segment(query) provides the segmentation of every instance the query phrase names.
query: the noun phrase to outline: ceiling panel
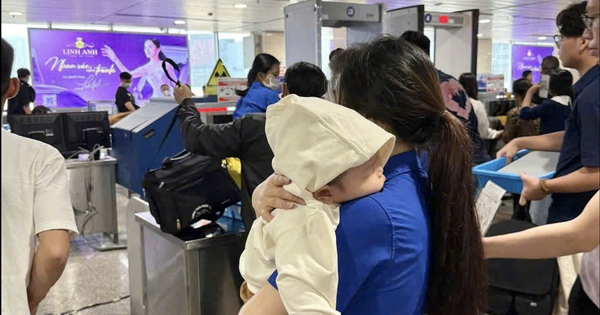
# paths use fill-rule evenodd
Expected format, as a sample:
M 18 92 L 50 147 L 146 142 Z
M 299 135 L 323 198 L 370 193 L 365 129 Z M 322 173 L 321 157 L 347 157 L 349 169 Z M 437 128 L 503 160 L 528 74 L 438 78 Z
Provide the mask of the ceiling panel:
M 175 19 L 186 19 L 188 29 L 226 32 L 243 31 L 283 31 L 283 7 L 298 1 L 276 0 L 138 0 L 131 1 L 117 0 L 2 0 L 2 22 L 24 23 L 29 22 L 35 23 L 40 22 L 118 24 L 163 27 L 172 27 Z M 531 41 L 542 35 L 549 37 L 555 32 L 554 18 L 561 9 L 570 4 L 572 0 L 509 0 L 505 1 L 485 0 L 352 0 L 340 0 L 347 3 L 384 3 L 388 9 L 424 4 L 427 11 L 450 12 L 479 8 L 483 17 L 493 20 L 488 24 L 480 24 L 480 31 L 485 39 L 492 37 L 497 40 Z M 13 18 L 7 13 L 11 11 L 24 12 L 23 16 Z M 234 4 L 246 4 L 248 8 L 242 9 L 234 8 Z

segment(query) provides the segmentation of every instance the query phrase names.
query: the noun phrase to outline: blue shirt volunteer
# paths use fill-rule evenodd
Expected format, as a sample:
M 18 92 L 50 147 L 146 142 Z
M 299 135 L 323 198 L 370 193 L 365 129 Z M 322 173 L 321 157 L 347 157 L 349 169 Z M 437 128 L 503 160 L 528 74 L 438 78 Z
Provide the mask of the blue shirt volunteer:
M 600 66 L 596 65 L 581 77 L 573 87 L 575 98 L 574 106 L 571 115 L 567 121 L 563 142 L 557 167 L 555 177 L 562 177 L 578 170 L 583 167 L 600 167 Z M 552 195 L 553 202 L 549 210 L 548 223 L 553 223 L 566 221 L 576 218 L 583 210 L 585 206 L 594 195 L 595 191 L 565 194 L 561 193 L 556 193 Z
M 429 232 L 429 220 L 427 202 L 427 175 L 420 164 L 416 151 L 409 151 L 390 158 L 384 169 L 386 181 L 381 192 L 345 203 L 340 210 L 340 222 L 336 230 L 339 278 L 337 300 L 337 310 L 345 315 L 386 314 L 423 315 L 427 293 L 430 249 Z M 276 288 L 277 271 L 269 278 L 269 283 Z
M 238 99 L 233 116 L 233 120 L 239 118 L 251 113 L 262 113 L 266 112 L 268 106 L 277 103 L 280 99 L 278 93 L 264 86 L 258 82 L 254 82 L 248 90 L 246 95 Z

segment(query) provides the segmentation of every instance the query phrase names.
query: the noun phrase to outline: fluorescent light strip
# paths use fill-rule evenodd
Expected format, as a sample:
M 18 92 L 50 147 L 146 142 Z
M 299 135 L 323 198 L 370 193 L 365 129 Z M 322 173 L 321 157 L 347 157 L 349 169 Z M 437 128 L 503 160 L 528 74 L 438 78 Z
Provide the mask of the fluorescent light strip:
M 58 29 L 79 30 L 89 30 L 106 31 L 110 31 L 111 27 L 108 25 L 83 24 L 77 24 L 57 23 L 52 23 L 51 26 L 54 29 Z
M 50 27 L 51 26 L 47 23 L 27 23 L 24 25 L 28 28 L 44 28 L 46 29 Z
M 140 33 L 154 33 L 161 34 L 166 32 L 157 27 L 144 27 L 134 26 L 118 25 L 114 25 L 113 27 L 113 31 L 119 32 Z

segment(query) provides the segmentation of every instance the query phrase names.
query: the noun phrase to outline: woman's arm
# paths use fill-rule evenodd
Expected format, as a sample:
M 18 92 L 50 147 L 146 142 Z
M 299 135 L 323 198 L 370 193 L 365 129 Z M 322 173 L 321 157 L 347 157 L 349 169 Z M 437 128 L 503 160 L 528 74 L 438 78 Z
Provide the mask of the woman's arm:
M 271 212 L 275 209 L 280 209 L 289 210 L 293 209 L 295 204 L 305 205 L 304 200 L 295 196 L 283 189 L 283 186 L 291 183 L 291 181 L 283 175 L 273 174 L 254 189 L 252 197 L 252 205 L 256 212 L 256 217 L 262 217 L 269 222 L 273 219 Z
M 139 67 L 132 71 L 129 71 L 129 70 L 120 60 L 112 49 L 112 48 L 106 45 L 103 46 L 102 51 L 103 56 L 107 57 L 114 63 L 121 72 L 129 72 L 132 76 L 132 78 L 137 78 L 143 76 L 146 72 L 144 66 Z
M 242 308 L 239 313 L 239 315 L 287 315 L 287 312 L 284 306 L 278 291 L 274 289 L 271 285 L 267 284 L 256 293 Z
M 526 95 L 521 106 L 522 108 L 531 106 L 533 96 L 534 96 L 536 92 L 540 89 L 541 85 L 539 84 L 534 84 L 528 91 L 526 94 Z
M 600 201 L 599 192 L 589 202 L 582 213 L 576 219 L 566 222 L 542 226 L 515 233 L 492 237 L 487 237 L 483 240 L 486 258 L 507 258 L 538 259 L 551 258 L 574 254 L 582 252 L 589 252 L 599 245 L 600 241 L 600 210 L 599 205 Z
M 478 120 L 478 130 L 482 139 L 487 140 L 492 140 L 498 138 L 502 133 L 501 131 L 495 130 L 489 127 L 489 122 L 485 107 L 480 101 L 472 99 L 471 102 L 474 106 L 476 116 Z

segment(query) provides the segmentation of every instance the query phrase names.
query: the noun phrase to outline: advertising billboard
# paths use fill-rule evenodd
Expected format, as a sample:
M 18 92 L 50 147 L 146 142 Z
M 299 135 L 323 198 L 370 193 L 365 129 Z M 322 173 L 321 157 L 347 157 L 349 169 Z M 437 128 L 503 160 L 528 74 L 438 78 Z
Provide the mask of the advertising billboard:
M 541 77 L 540 71 L 543 58 L 548 56 L 552 56 L 554 48 L 552 47 L 526 46 L 514 45 L 512 47 L 512 75 L 513 81 L 521 77 L 524 70 L 531 70 L 533 73 L 533 83 L 536 83 L 540 81 Z
M 120 72 L 130 72 L 134 78 L 129 91 L 136 97 L 136 102 L 141 104 L 153 97 L 162 96 L 161 86 L 167 84 L 172 91 L 174 85 L 166 76 L 162 68 L 162 60 L 169 58 L 175 61 L 181 70 L 177 73 L 170 65 L 168 70 L 173 78 L 189 85 L 189 65 L 186 35 L 155 35 L 44 29 L 30 29 L 29 35 L 32 63 L 32 82 L 37 94 L 35 104 L 53 108 L 68 107 L 85 107 L 88 101 L 103 101 L 114 100 L 116 91 L 120 84 Z

